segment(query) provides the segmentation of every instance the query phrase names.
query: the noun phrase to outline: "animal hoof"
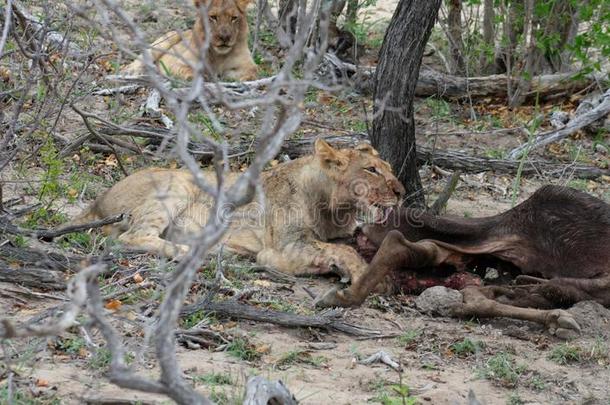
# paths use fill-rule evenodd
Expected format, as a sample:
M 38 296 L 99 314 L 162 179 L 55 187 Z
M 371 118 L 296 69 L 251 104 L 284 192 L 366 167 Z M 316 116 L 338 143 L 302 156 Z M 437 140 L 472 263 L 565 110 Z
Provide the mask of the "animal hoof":
M 340 306 L 339 301 L 337 295 L 340 288 L 334 287 L 319 295 L 314 301 L 314 306 L 320 308 Z
M 549 313 L 546 324 L 546 325 L 550 333 L 555 335 L 560 338 L 564 339 L 568 339 L 580 334 L 581 330 L 580 327 L 571 314 L 563 310 L 554 310 Z

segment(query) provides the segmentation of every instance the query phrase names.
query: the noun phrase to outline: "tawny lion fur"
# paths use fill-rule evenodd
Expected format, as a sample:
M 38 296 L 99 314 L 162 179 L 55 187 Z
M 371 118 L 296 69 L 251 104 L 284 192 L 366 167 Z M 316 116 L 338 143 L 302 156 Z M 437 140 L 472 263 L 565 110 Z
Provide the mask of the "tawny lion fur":
M 379 212 L 397 204 L 404 193 L 404 188 L 392 173 L 390 165 L 378 157 L 378 153 L 369 145 L 363 143 L 352 149 L 335 149 L 319 138 L 315 143 L 315 154 L 278 165 L 261 175 L 262 197 L 236 211 L 223 242 L 226 250 L 255 257 L 259 263 L 293 275 L 320 274 L 335 271 L 354 281 L 366 268 L 366 264 L 351 246 L 327 243 L 331 239 L 349 237 L 355 231 L 357 214 L 364 212 Z M 99 197 L 74 223 L 81 223 L 122 213 L 128 214 L 129 220 L 108 227 L 105 231 L 115 233 L 123 244 L 171 257 L 183 255 L 190 249 L 187 244 L 188 237 L 198 233 L 207 220 L 213 200 L 199 189 L 189 171 L 153 168 L 137 172 L 125 178 Z M 213 181 L 213 173 L 206 173 L 206 179 Z
M 202 59 L 205 64 L 205 78 L 215 77 L 242 81 L 257 79 L 257 67 L 253 60 L 248 45 L 249 29 L 246 14 L 246 9 L 251 0 L 202 0 L 195 0 L 194 4 L 198 10 L 202 4 L 207 12 L 207 20 L 203 21 L 199 15 L 192 30 L 183 32 L 173 31 L 166 34 L 156 40 L 151 47 L 151 52 L 154 63 L 159 67 L 160 71 L 187 80 L 193 79 L 194 73 L 193 68 Z M 123 69 L 123 73 L 134 74 L 140 74 L 144 72 L 144 66 L 141 56 Z M 208 47 L 203 59 L 201 54 L 206 44 L 206 25 L 209 30 Z

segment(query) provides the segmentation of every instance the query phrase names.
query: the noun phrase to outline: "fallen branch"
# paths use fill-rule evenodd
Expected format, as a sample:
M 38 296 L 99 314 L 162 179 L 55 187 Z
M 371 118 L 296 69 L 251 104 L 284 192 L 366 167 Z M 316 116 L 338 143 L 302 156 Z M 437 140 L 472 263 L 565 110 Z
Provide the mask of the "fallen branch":
M 174 126 L 173 121 L 163 113 L 160 107 L 161 97 L 160 92 L 156 89 L 152 89 L 149 94 L 145 103 L 143 107 L 143 114 L 154 119 L 158 119 L 164 124 L 165 128 L 170 129 Z
M 400 371 L 401 367 L 399 363 L 393 360 L 389 354 L 382 350 L 358 362 L 364 365 L 368 365 L 379 362 L 383 363 L 387 365 L 396 371 Z
M 63 290 L 66 288 L 65 275 L 63 272 L 36 267 L 16 267 L 6 266 L 0 263 L 0 282 L 9 282 L 32 288 L 35 288 L 43 290 Z
M 542 133 L 538 135 L 530 142 L 528 142 L 512 150 L 508 155 L 509 159 L 517 159 L 527 152 L 528 153 L 533 150 L 565 138 L 569 136 L 582 128 L 592 124 L 610 113 L 610 89 L 602 97 L 602 102 L 590 111 L 576 117 L 570 121 L 562 128 Z
M 457 151 L 433 149 L 422 145 L 417 145 L 417 157 L 419 164 L 423 164 L 430 163 L 448 169 L 474 173 L 488 171 L 492 171 L 502 174 L 516 174 L 519 168 L 520 161 L 501 159 L 495 159 L 462 153 Z M 606 169 L 602 169 L 594 166 L 569 163 L 554 163 L 543 160 L 535 159 L 528 159 L 523 166 L 522 175 L 538 175 L 543 174 L 548 177 L 565 177 L 572 176 L 576 178 L 590 179 L 594 179 L 604 175 L 610 175 L 610 170 Z
M 10 339 L 14 338 L 38 336 L 52 336 L 60 334 L 76 323 L 76 318 L 87 303 L 87 289 L 89 281 L 95 278 L 105 267 L 100 264 L 95 264 L 82 270 L 73 277 L 66 289 L 70 302 L 65 306 L 65 310 L 59 318 L 49 321 L 42 325 L 27 324 L 21 325 L 15 325 L 9 320 L 5 318 L 0 320 L 0 338 Z
M 519 162 L 514 160 L 498 159 L 472 155 L 456 151 L 433 148 L 423 145 L 417 145 L 417 159 L 420 164 L 433 164 L 448 169 L 471 173 L 478 173 L 490 170 L 502 174 L 515 174 L 519 168 Z M 610 170 L 588 165 L 569 163 L 554 163 L 539 159 L 529 159 L 523 166 L 523 175 L 530 175 L 543 174 L 550 177 L 563 177 L 570 175 L 577 178 L 588 179 L 594 179 L 604 175 L 610 175 Z M 160 139 L 172 139 L 172 132 L 165 129 L 140 126 L 131 126 L 120 129 L 103 126 L 99 128 L 100 133 L 117 136 L 121 135 L 138 136 L 139 131 L 147 138 L 156 137 Z M 283 143 L 278 155 L 287 155 L 293 159 L 311 153 L 315 138 L 309 138 L 288 139 Z M 369 141 L 366 134 L 354 132 L 346 135 L 322 135 L 321 138 L 339 148 L 347 148 L 352 147 L 361 142 Z M 254 152 L 257 146 L 247 139 L 231 143 L 228 147 L 229 156 L 243 156 Z M 214 155 L 213 151 L 205 145 L 197 144 L 191 144 L 189 150 L 193 155 L 203 159 L 209 159 Z
M 436 96 L 451 99 L 457 99 L 466 97 L 475 98 L 493 97 L 500 98 L 507 98 L 509 85 L 514 79 L 506 75 L 493 75 L 477 77 L 461 77 L 442 73 L 422 65 L 414 94 L 420 97 Z M 564 73 L 544 75 L 533 78 L 531 91 L 525 96 L 530 98 L 537 97 L 538 99 L 555 98 L 570 95 L 586 88 L 605 75 L 595 75 L 579 76 L 574 72 Z M 357 66 L 343 62 L 332 55 L 327 54 L 318 72 L 325 79 L 334 83 L 346 80 L 351 82 L 358 90 L 371 93 L 375 68 Z
M 269 381 L 259 376 L 250 377 L 246 386 L 246 392 L 243 405 L 266 405 L 271 404 L 292 405 L 296 405 L 297 402 L 293 395 L 290 393 L 281 380 L 275 381 Z
M 107 96 L 119 94 L 132 94 L 138 91 L 143 86 L 136 84 L 127 84 L 119 87 L 99 89 L 92 92 L 91 95 Z
M 97 228 L 122 221 L 125 217 L 124 214 L 114 215 L 103 219 L 81 224 L 64 226 L 56 229 L 38 230 L 33 230 L 21 228 L 14 225 L 6 218 L 0 217 L 0 232 L 6 232 L 15 235 L 19 235 L 32 237 L 46 241 L 50 241 L 59 236 L 71 233 Z
M 72 42 L 57 31 L 49 30 L 47 26 L 40 22 L 41 21 L 28 13 L 18 0 L 12 0 L 13 12 L 22 28 L 27 30 L 40 40 L 40 35 L 45 35 L 45 39 L 51 47 L 63 53 L 67 56 L 73 58 L 82 58 L 87 56 L 76 43 Z
M 197 303 L 186 306 L 181 310 L 181 316 L 184 317 L 199 311 L 213 312 L 220 316 L 270 323 L 288 327 L 306 327 L 336 330 L 350 335 L 359 336 L 373 336 L 381 333 L 378 331 L 343 322 L 340 318 L 341 311 L 332 311 L 319 315 L 308 316 L 263 309 L 233 301 L 226 301 L 210 302 L 205 299 Z
M 517 174 L 520 162 L 514 160 L 496 159 L 468 154 L 463 152 L 433 148 L 418 143 L 417 148 L 417 157 L 419 165 L 432 164 L 448 169 L 472 173 L 491 171 L 502 174 Z M 534 175 L 543 174 L 550 177 L 564 177 L 570 175 L 576 178 L 594 179 L 604 175 L 610 175 L 610 170 L 587 165 L 568 163 L 555 163 L 537 159 L 528 159 L 524 164 L 522 171 L 523 175 Z M 132 126 L 124 128 L 125 131 L 104 126 L 97 129 L 102 133 L 115 136 L 122 135 L 139 136 L 137 132 L 141 131 L 143 137 L 156 137 L 160 139 L 172 139 L 172 132 L 165 129 L 140 126 Z M 284 142 L 278 155 L 287 155 L 291 158 L 296 158 L 311 153 L 315 138 L 309 137 L 307 138 L 289 139 Z M 354 147 L 358 142 L 368 141 L 368 135 L 361 133 L 351 133 L 344 135 L 321 135 L 320 137 L 339 148 Z M 254 152 L 256 144 L 246 140 L 241 140 L 228 145 L 228 156 L 243 156 Z M 189 149 L 192 154 L 204 159 L 210 158 L 213 154 L 210 148 L 204 145 L 192 144 Z
M 227 97 L 234 97 L 242 99 L 247 98 L 256 98 L 264 95 L 263 90 L 275 80 L 276 76 L 251 81 L 237 82 L 203 82 L 198 90 L 202 92 L 208 103 L 220 101 Z M 143 87 L 151 87 L 151 77 L 147 75 L 110 75 L 105 78 L 108 81 L 112 81 L 124 84 L 119 87 L 98 89 L 91 94 L 95 95 L 103 95 L 119 93 L 132 92 Z M 186 87 L 174 89 L 179 98 L 188 96 L 194 89 Z
M 128 399 L 112 397 L 85 397 L 81 398 L 82 402 L 87 405 L 156 405 L 160 402 L 156 401 L 150 401 L 139 399 Z

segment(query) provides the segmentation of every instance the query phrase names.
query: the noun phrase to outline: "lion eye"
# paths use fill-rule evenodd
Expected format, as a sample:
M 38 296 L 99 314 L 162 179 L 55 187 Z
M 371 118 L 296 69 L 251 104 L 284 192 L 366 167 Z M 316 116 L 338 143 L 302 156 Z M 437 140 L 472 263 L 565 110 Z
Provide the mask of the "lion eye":
M 379 174 L 375 167 L 367 167 L 369 168 L 365 168 L 365 172 L 366 171 L 372 174 Z
M 238 18 L 239 17 L 235 16 L 234 17 L 233 16 L 231 20 L 233 23 L 237 22 Z
M 212 22 L 216 23 L 217 21 L 217 16 L 211 16 L 209 17 Z

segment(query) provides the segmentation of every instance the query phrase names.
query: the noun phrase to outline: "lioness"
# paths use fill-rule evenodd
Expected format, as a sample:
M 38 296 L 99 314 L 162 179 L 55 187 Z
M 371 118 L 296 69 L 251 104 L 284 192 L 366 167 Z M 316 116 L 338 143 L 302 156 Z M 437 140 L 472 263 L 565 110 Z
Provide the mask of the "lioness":
M 210 72 L 212 76 L 243 81 L 256 79 L 257 73 L 257 68 L 252 58 L 248 45 L 248 38 L 249 30 L 246 15 L 246 8 L 251 0 L 194 0 L 197 10 L 203 4 L 207 12 L 207 21 L 203 21 L 198 15 L 193 29 L 180 33 L 176 31 L 169 32 L 158 39 L 152 44 L 151 51 L 154 62 L 161 67 L 161 71 L 189 81 L 194 74 L 192 67 L 201 59 L 201 53 L 204 49 L 206 32 L 205 27 L 207 26 L 211 35 L 208 48 L 205 56 L 206 70 Z M 143 62 L 141 56 L 123 69 L 123 73 L 134 74 L 139 74 L 143 72 Z
M 314 154 L 278 165 L 262 174 L 261 180 L 264 197 L 237 210 L 224 240 L 224 247 L 240 254 L 255 256 L 258 263 L 294 275 L 320 274 L 336 271 L 347 279 L 355 280 L 366 268 L 366 264 L 351 246 L 327 243 L 333 238 L 350 237 L 356 228 L 356 218 L 361 212 L 376 213 L 377 219 L 398 203 L 405 192 L 404 188 L 392 173 L 390 165 L 378 157 L 377 151 L 367 144 L 361 144 L 352 149 L 335 149 L 319 138 L 314 145 Z M 174 258 L 185 253 L 190 249 L 184 242 L 189 235 L 196 234 L 207 220 L 209 208 L 214 201 L 197 187 L 190 172 L 184 170 L 152 168 L 137 172 L 125 178 L 103 194 L 73 223 L 80 223 L 122 213 L 129 213 L 129 219 L 104 231 L 114 230 L 124 244 Z M 207 180 L 213 181 L 213 173 L 206 173 Z

